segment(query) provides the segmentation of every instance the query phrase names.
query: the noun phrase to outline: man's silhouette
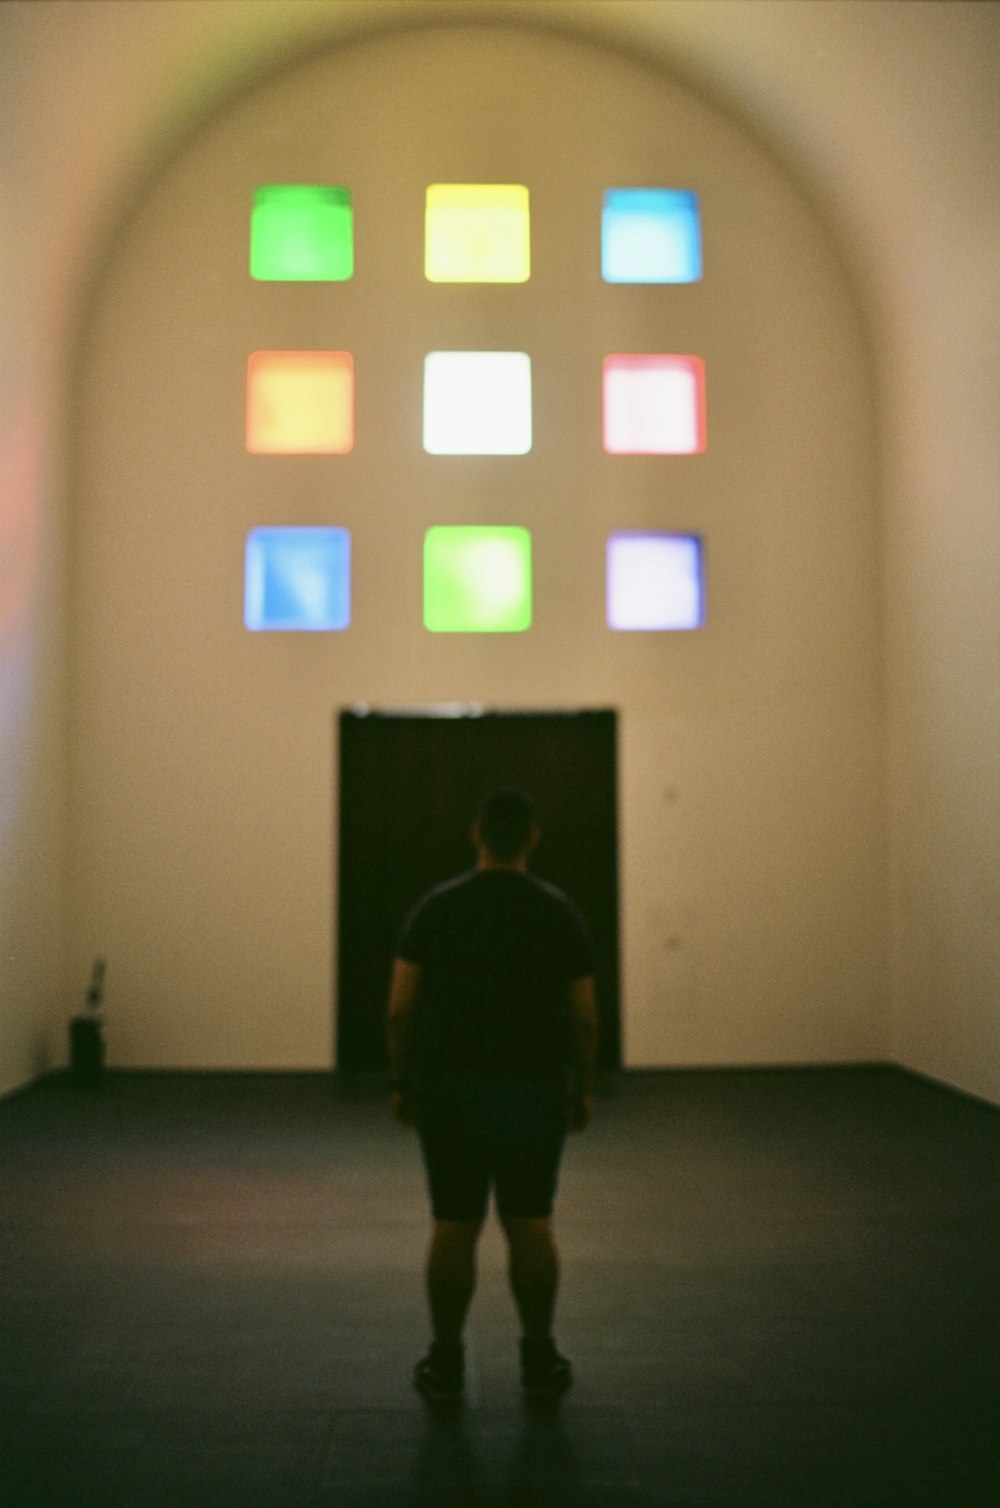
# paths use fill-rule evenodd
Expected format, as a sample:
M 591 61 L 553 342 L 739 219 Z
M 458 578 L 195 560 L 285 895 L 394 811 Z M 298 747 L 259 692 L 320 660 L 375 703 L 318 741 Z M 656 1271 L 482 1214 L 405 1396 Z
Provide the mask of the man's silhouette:
M 475 869 L 431 890 L 408 915 L 397 947 L 389 1002 L 390 1083 L 396 1120 L 419 1131 L 435 1219 L 426 1272 L 434 1342 L 415 1372 L 416 1387 L 432 1401 L 458 1401 L 463 1389 L 463 1327 L 475 1284 L 475 1256 L 492 1186 L 508 1246 L 510 1283 L 522 1323 L 521 1376 L 526 1393 L 554 1397 L 571 1384 L 571 1365 L 557 1352 L 551 1333 L 560 1268 L 550 1222 L 565 1131 L 585 1129 L 592 1114 L 596 1057 L 597 1021 L 590 944 L 579 912 L 567 895 L 526 872 L 539 832 L 533 806 L 521 792 L 505 788 L 485 798 L 471 832 L 478 858 Z

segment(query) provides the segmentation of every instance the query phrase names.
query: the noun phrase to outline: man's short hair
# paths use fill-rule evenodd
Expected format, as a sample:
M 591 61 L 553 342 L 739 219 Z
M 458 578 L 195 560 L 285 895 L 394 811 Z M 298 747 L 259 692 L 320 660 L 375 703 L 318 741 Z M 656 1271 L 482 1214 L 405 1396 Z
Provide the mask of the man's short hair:
M 490 792 L 480 804 L 477 819 L 481 840 L 493 858 L 503 863 L 516 859 L 528 849 L 537 821 L 536 809 L 530 798 L 522 791 L 514 787 L 505 787 Z

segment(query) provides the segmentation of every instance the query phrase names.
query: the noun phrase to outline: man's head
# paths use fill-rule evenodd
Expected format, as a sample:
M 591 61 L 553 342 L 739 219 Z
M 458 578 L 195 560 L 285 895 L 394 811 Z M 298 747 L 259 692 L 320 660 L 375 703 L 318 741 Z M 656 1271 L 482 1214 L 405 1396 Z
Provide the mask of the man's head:
M 489 793 L 481 803 L 473 830 L 473 834 L 478 846 L 495 863 L 509 865 L 525 860 L 537 841 L 539 832 L 534 804 L 522 791 L 512 787 L 505 787 Z

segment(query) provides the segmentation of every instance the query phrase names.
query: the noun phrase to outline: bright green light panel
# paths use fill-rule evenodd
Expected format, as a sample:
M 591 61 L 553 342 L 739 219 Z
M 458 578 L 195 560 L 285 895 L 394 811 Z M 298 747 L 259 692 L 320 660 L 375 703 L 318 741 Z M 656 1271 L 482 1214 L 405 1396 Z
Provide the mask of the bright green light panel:
M 429 281 L 441 283 L 520 283 L 528 280 L 530 271 L 529 191 L 525 186 L 505 184 L 435 184 L 427 188 L 426 205 L 425 275 Z
M 338 281 L 350 279 L 353 274 L 353 214 L 350 190 L 344 187 L 295 185 L 276 185 L 257 188 L 255 195 L 251 223 L 250 273 L 254 279 L 276 281 Z
M 439 526 L 426 531 L 424 551 L 424 627 L 435 632 L 518 632 L 531 627 L 531 538 L 528 530 L 517 527 Z

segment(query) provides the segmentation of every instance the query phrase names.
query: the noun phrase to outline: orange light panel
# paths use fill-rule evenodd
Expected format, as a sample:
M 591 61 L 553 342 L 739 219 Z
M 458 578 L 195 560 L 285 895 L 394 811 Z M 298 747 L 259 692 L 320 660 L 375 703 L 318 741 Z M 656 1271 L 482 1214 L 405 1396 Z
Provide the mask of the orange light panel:
M 255 352 L 248 361 L 246 449 L 255 454 L 345 454 L 353 449 L 354 380 L 353 359 L 349 353 L 321 351 L 291 352 Z

